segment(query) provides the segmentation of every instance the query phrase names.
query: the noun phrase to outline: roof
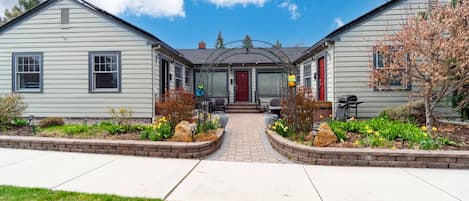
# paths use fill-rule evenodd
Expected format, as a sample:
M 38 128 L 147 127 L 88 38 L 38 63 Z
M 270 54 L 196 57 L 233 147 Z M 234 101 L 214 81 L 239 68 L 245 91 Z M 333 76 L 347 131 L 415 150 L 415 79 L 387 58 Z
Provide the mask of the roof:
M 90 3 L 85 0 L 70 0 L 82 5 L 87 8 L 91 11 L 101 15 L 104 17 L 116 22 L 121 25 L 130 30 L 152 42 L 154 46 L 162 47 L 168 50 L 167 52 L 174 55 L 174 56 L 178 57 L 185 62 L 189 62 L 188 60 L 182 57 L 182 54 L 152 34 L 124 20 L 114 15 L 109 13 L 102 9 Z M 0 26 L 0 34 L 4 32 L 29 17 L 35 14 L 50 5 L 58 1 L 59 0 L 47 0 L 42 2 L 30 10 Z
M 242 48 L 218 49 L 179 49 L 177 50 L 183 54 L 185 58 L 189 59 L 192 63 L 201 65 L 207 63 L 235 64 L 260 64 L 283 63 L 280 59 L 282 59 L 290 62 L 295 60 L 302 56 L 307 47 L 289 47 L 280 49 L 274 48 L 255 48 L 249 49 L 249 53 L 246 53 L 246 49 Z
M 333 31 L 316 43 L 305 51 L 303 55 L 295 60 L 294 63 L 299 63 L 303 61 L 309 57 L 316 52 L 315 50 L 322 47 L 327 46 L 328 43 L 332 42 L 334 37 L 352 28 L 366 20 L 374 16 L 384 10 L 385 10 L 399 2 L 403 1 L 401 0 L 389 0 L 389 1 L 382 5 L 368 12 L 361 16 L 342 26 Z

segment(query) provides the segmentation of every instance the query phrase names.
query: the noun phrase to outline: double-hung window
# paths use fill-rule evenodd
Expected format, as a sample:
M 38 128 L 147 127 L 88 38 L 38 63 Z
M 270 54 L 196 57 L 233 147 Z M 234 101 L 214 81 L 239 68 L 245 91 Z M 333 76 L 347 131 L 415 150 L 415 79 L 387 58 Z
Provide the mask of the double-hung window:
M 385 86 L 378 86 L 375 88 L 384 89 L 392 89 L 390 90 L 402 89 L 406 90 L 410 89 L 410 85 L 406 78 L 407 74 L 407 70 L 408 60 L 406 59 L 403 61 L 398 61 L 402 67 L 390 69 L 389 66 L 392 62 L 398 62 L 394 61 L 393 52 L 399 50 L 394 50 L 390 49 L 391 55 L 387 55 L 375 49 L 373 55 L 373 67 L 377 70 L 382 72 L 380 73 L 388 74 L 384 76 L 388 79 Z M 391 48 L 393 47 L 388 47 Z
M 13 91 L 18 92 L 42 92 L 42 87 L 43 57 L 43 53 L 13 53 Z
M 304 87 L 308 89 L 311 89 L 312 83 L 311 77 L 312 73 L 311 68 L 312 63 L 308 63 L 304 65 Z
M 176 85 L 176 89 L 179 89 L 183 87 L 183 68 L 181 66 L 177 65 L 175 67 L 175 77 Z
M 90 52 L 90 91 L 98 93 L 101 92 L 120 92 L 121 88 L 121 74 L 120 76 L 121 68 L 121 52 Z

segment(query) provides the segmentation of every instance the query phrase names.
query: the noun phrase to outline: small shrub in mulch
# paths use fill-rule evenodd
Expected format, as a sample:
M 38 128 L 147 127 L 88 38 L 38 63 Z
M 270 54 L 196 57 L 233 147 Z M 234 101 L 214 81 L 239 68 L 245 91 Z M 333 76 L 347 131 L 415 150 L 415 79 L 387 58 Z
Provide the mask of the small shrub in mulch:
M 44 128 L 56 126 L 61 126 L 65 125 L 64 119 L 60 117 L 48 117 L 50 118 L 45 118 L 40 121 L 39 126 L 39 127 Z

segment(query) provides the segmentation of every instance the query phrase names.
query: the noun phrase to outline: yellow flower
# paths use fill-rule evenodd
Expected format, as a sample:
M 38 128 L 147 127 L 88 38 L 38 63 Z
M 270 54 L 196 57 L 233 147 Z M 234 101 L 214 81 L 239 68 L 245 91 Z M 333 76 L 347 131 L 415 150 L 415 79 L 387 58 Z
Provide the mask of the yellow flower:
M 373 133 L 373 130 L 372 129 L 368 129 L 365 131 L 369 134 Z
M 397 147 L 393 146 L 392 148 L 393 150 L 397 149 Z
M 360 143 L 359 140 L 355 140 L 354 144 L 357 145 L 361 144 Z
M 423 131 L 427 131 L 428 130 L 426 126 L 422 126 L 421 128 Z
M 438 128 L 434 127 L 433 126 L 432 131 L 437 132 L 438 130 Z
M 378 136 L 380 135 L 379 131 L 375 131 L 374 134 Z
M 427 133 L 423 133 L 424 138 L 425 137 L 428 137 L 428 134 Z
M 384 141 L 384 138 L 382 137 L 379 138 L 380 141 Z

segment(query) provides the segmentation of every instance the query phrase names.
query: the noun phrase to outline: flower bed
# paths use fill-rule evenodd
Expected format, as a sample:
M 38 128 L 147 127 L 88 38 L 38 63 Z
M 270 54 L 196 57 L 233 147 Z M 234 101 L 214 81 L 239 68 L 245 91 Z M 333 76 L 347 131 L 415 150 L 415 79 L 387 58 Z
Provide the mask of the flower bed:
M 218 117 L 213 117 L 204 124 L 191 124 L 186 121 L 180 122 L 196 126 L 196 131 L 193 135 L 190 127 L 185 127 L 178 128 L 179 123 L 174 130 L 166 117 L 161 117 L 152 124 L 148 125 L 117 124 L 105 121 L 91 125 L 85 124 L 65 124 L 61 118 L 49 118 L 42 120 L 38 127 L 26 126 L 10 126 L 8 130 L 0 132 L 0 147 L 45 150 L 79 152 L 117 154 L 147 156 L 153 156 L 177 158 L 199 158 L 207 156 L 217 150 L 221 144 L 224 130 L 220 125 Z
M 435 151 L 413 150 L 403 150 L 360 148 L 351 149 L 345 148 L 325 147 L 325 148 L 306 146 L 289 140 L 277 134 L 275 131 L 267 130 L 266 133 L 271 144 L 276 151 L 294 161 L 310 164 L 321 165 L 350 166 L 366 166 L 389 167 L 429 168 L 469 169 L 469 151 Z
M 431 128 L 433 135 L 427 132 L 429 129 L 424 126 L 420 127 L 412 123 L 405 123 L 398 121 L 391 120 L 382 117 L 365 120 L 350 120 L 345 122 L 329 120 L 321 125 L 320 130 L 324 128 L 331 131 L 338 139 L 326 144 L 327 147 L 367 148 L 401 149 L 410 149 L 433 150 L 439 149 L 448 150 L 469 150 L 469 128 L 466 126 L 460 126 L 440 124 L 437 127 Z M 301 134 L 297 134 L 284 120 L 280 119 L 271 126 L 271 129 L 275 131 L 282 136 L 298 143 L 306 145 L 311 145 L 313 141 L 312 132 L 307 135 Z
M 216 132 L 217 140 L 201 142 L 177 142 L 159 141 L 155 142 L 147 141 L 125 140 L 82 139 L 75 139 L 57 138 L 39 137 L 17 136 L 0 136 L 0 147 L 5 148 L 27 149 L 55 151 L 78 152 L 88 153 L 111 154 L 146 156 L 157 157 L 180 158 L 202 158 L 207 156 L 214 152 L 220 147 L 224 134 L 224 129 L 218 129 Z

